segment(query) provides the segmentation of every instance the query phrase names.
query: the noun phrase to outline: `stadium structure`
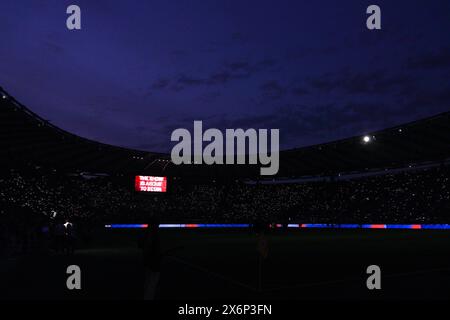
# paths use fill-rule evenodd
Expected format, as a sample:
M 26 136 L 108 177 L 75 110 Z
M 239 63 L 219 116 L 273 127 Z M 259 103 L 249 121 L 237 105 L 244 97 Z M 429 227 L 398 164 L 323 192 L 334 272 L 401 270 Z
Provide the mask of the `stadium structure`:
M 236 298 L 332 300 L 359 299 L 449 299 L 450 278 L 448 274 L 449 235 L 450 209 L 450 112 L 385 129 L 327 143 L 281 151 L 279 173 L 270 179 L 260 180 L 259 167 L 243 165 L 226 166 L 174 165 L 167 154 L 117 147 L 83 138 L 61 129 L 35 114 L 6 91 L 0 88 L 0 299 L 148 299 L 205 299 Z M 132 182 L 136 174 L 180 178 L 170 182 L 177 190 L 160 196 L 132 192 Z M 83 267 L 83 290 L 65 290 L 67 265 L 74 263 Z M 374 264 L 382 266 L 383 290 L 375 294 L 366 288 L 366 268 Z M 162 277 L 152 286 L 144 285 L 143 277 L 160 273 Z M 133 226 L 139 229 L 117 230 L 113 227 Z M 363 228 L 392 230 L 359 230 Z M 213 230 L 199 226 L 218 227 Z M 227 226 L 240 229 L 221 229 Z M 150 229 L 157 224 L 162 228 Z
M 176 176 L 256 178 L 259 174 L 259 167 L 252 165 L 219 166 L 195 165 L 174 165 L 167 154 L 137 150 L 109 145 L 80 137 L 57 127 L 33 112 L 0 87 L 1 145 L 0 149 L 3 168 L 16 167 L 29 164 L 46 166 L 67 171 L 80 171 L 121 174 L 146 174 Z M 280 169 L 276 178 L 294 178 L 308 176 L 330 176 L 347 173 L 414 166 L 430 162 L 442 163 L 450 159 L 450 111 L 431 117 L 385 129 L 331 142 L 288 150 L 280 151 Z

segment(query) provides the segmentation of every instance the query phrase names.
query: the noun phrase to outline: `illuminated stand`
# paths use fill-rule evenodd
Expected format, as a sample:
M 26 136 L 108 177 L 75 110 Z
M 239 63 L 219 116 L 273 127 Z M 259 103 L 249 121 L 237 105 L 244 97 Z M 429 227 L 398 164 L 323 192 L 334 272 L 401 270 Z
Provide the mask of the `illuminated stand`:
M 284 228 L 319 229 L 416 229 L 414 230 L 423 229 L 445 230 L 450 229 L 450 224 L 286 224 L 270 224 L 269 228 Z M 163 193 L 167 192 L 167 177 L 147 176 L 135 176 L 134 185 L 135 191 L 141 193 Z M 250 228 L 252 224 L 160 224 L 158 228 L 172 229 L 185 228 L 189 229 L 196 228 L 228 228 L 235 229 Z M 119 229 L 139 229 L 148 228 L 148 224 L 107 224 L 104 228 Z M 363 143 L 368 143 L 376 137 L 363 136 Z

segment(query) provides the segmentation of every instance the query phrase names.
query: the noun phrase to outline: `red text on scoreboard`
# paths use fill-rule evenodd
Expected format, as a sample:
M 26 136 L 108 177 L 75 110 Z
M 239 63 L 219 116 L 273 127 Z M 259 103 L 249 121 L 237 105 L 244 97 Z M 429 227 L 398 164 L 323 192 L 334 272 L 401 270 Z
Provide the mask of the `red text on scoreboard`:
M 141 192 L 166 192 L 167 188 L 167 177 L 147 176 L 136 176 L 135 179 L 135 190 Z

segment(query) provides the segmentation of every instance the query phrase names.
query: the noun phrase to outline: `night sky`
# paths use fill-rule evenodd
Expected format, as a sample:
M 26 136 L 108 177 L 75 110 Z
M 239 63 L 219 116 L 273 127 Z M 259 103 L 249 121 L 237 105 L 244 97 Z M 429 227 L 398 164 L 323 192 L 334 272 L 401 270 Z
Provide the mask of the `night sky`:
M 106 143 L 153 151 L 167 152 L 173 144 L 169 141 L 172 130 L 181 127 L 192 129 L 193 120 L 203 120 L 205 127 L 228 128 L 279 128 L 282 149 L 319 143 L 376 130 L 450 110 L 450 0 L 410 1 L 269 1 L 205 0 L 201 1 L 97 0 L 2 0 L 0 9 L 0 85 L 36 113 L 65 130 Z M 382 8 L 382 31 L 369 31 L 366 27 L 366 7 L 373 3 Z M 82 31 L 69 31 L 66 27 L 66 7 L 71 4 L 80 5 L 82 12 Z

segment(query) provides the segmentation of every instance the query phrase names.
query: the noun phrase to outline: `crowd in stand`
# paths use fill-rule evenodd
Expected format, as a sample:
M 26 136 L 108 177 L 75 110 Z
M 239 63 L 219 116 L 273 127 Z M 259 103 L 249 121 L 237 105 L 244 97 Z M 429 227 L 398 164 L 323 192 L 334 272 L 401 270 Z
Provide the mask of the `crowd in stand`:
M 37 171 L 33 174 L 12 171 L 0 178 L 0 203 L 2 203 L 2 217 L 13 207 L 40 216 L 44 219 L 55 218 L 104 223 L 121 221 L 130 222 L 144 222 L 150 216 L 158 215 L 162 221 L 173 222 L 190 222 L 194 221 L 215 222 L 246 222 L 258 220 L 276 222 L 345 223 L 393 223 L 450 222 L 450 170 L 448 166 L 423 169 L 328 182 L 316 182 L 281 184 L 208 183 L 184 185 L 172 183 L 170 192 L 162 195 L 138 194 L 126 183 L 108 177 L 88 178 L 77 175 L 69 175 L 52 172 L 43 174 Z M 19 214 L 12 214 L 13 218 L 17 218 Z
M 72 223 L 75 227 L 71 233 L 75 234 L 79 229 L 79 235 L 88 238 L 91 229 L 109 223 L 145 223 L 155 216 L 160 222 L 177 223 L 230 223 L 234 222 L 249 223 L 263 221 L 273 223 L 323 223 L 328 224 L 351 223 L 450 223 L 450 166 L 428 168 L 349 179 L 330 181 L 283 184 L 246 184 L 242 182 L 189 184 L 171 182 L 168 194 L 144 194 L 135 192 L 128 178 L 96 177 L 62 174 L 52 171 L 9 171 L 0 177 L 0 244 L 21 239 L 20 250 L 27 250 L 28 244 L 49 241 L 60 233 L 63 224 Z M 63 231 L 59 236 L 67 238 L 67 232 Z

